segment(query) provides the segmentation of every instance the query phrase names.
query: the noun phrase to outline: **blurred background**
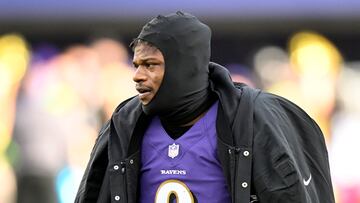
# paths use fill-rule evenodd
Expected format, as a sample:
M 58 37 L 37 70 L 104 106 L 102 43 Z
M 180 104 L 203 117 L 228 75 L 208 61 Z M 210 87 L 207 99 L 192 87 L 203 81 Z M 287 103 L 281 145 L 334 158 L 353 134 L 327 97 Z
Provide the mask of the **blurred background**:
M 126 98 L 136 94 L 132 80 L 133 69 L 131 65 L 132 53 L 128 45 L 145 23 L 158 14 L 165 14 L 179 10 L 192 13 L 210 26 L 213 32 L 212 49 L 212 60 L 226 66 L 232 74 L 233 79 L 284 96 L 302 107 L 317 121 L 325 135 L 329 153 L 333 183 L 338 203 L 360 203 L 360 146 L 360 0 L 296 0 L 248 1 L 230 0 L 226 1 L 202 0 L 188 2 L 159 0 L 155 2 L 143 0 L 132 1 L 96 0 L 61 1 L 47 0 L 0 0 L 0 203 L 68 203 L 73 201 L 81 178 L 99 129 L 110 116 L 116 105 Z

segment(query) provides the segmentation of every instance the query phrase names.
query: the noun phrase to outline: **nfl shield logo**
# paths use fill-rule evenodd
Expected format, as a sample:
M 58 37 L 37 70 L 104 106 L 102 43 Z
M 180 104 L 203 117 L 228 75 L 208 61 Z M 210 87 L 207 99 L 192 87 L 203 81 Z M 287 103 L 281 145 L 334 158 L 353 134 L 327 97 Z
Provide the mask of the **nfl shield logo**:
M 168 156 L 171 158 L 176 158 L 174 157 L 178 156 L 179 152 L 179 145 L 178 145 L 174 143 L 171 145 L 169 145 L 168 152 Z

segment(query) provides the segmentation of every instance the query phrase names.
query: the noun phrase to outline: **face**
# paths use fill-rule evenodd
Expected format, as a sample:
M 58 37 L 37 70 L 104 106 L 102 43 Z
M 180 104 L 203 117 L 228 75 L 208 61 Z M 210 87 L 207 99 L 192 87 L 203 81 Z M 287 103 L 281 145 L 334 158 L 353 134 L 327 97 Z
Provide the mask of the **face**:
M 133 64 L 136 69 L 134 74 L 133 79 L 136 83 L 136 89 L 139 93 L 139 98 L 143 105 L 147 105 L 153 98 L 156 94 L 162 82 L 165 70 L 165 65 L 164 58 L 160 50 L 155 47 L 142 43 L 141 43 L 135 47 L 134 51 Z

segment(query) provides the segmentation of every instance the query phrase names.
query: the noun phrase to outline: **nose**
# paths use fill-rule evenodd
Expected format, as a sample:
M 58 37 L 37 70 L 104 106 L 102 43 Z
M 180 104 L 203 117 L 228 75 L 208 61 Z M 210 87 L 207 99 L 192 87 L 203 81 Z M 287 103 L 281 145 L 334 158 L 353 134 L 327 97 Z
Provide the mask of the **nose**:
M 133 76 L 133 81 L 137 83 L 145 81 L 147 78 L 147 77 L 144 71 L 144 67 L 143 69 L 142 66 L 139 66 L 136 70 Z

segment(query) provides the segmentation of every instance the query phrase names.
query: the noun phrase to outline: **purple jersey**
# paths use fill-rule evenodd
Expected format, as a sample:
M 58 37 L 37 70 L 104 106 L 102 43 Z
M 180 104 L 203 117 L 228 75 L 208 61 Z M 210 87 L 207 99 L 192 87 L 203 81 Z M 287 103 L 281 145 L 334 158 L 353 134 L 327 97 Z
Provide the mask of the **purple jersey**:
M 216 119 L 218 102 L 216 102 L 203 117 L 184 134 L 179 138 L 175 140 L 168 135 L 162 126 L 158 117 L 154 118 L 146 132 L 142 144 L 142 152 L 141 156 L 142 160 L 141 175 L 140 183 L 141 188 L 140 203 L 168 203 L 170 199 L 175 199 L 180 203 L 202 202 L 217 203 L 225 203 L 230 202 L 230 197 L 220 163 L 217 157 L 216 150 L 217 143 L 216 126 Z

